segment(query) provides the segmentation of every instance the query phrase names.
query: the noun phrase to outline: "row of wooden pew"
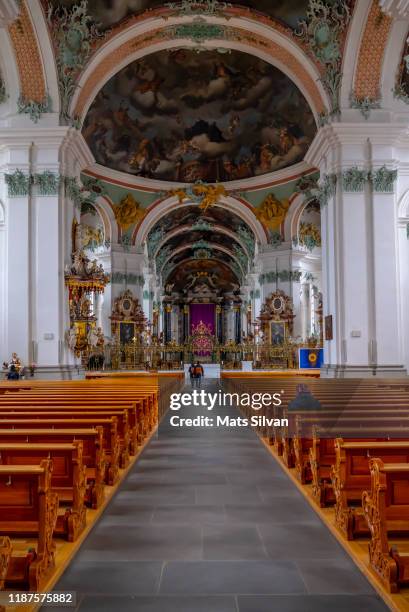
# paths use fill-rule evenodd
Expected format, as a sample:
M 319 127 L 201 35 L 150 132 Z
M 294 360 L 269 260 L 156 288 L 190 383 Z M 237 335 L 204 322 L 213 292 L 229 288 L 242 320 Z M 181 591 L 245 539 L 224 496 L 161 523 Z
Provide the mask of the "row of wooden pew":
M 0 384 L 0 589 L 41 591 L 55 567 L 55 540 L 61 538 L 74 543 L 87 526 L 87 508 L 99 509 L 104 502 L 108 486 L 115 485 L 132 458 L 157 426 L 164 397 L 179 389 L 183 382 L 180 376 L 167 377 L 159 382 L 154 374 L 123 379 L 114 377 L 95 380 L 11 382 Z M 27 549 L 27 540 L 34 542 Z
M 282 380 L 230 377 L 226 375 L 223 380 L 225 389 L 230 392 L 243 393 L 265 392 L 270 394 L 283 391 L 283 406 L 264 409 L 264 415 L 289 421 L 278 427 L 259 427 L 257 433 L 266 440 L 289 469 L 293 469 L 300 483 L 310 486 L 311 498 L 321 507 L 334 507 L 334 524 L 346 539 L 369 538 L 369 561 L 371 567 L 388 591 L 394 593 L 409 583 L 409 384 L 401 380 L 313 380 L 303 381 L 322 407 L 311 410 L 287 410 L 288 404 L 296 396 L 298 380 L 286 379 Z M 251 408 L 243 409 L 248 418 L 254 414 Z

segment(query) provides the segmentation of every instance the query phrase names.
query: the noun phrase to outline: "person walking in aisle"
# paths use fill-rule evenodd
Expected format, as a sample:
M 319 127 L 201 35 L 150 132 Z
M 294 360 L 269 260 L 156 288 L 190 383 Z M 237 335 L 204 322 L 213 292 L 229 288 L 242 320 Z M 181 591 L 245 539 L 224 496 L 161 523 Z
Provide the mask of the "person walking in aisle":
M 202 366 L 198 360 L 194 366 L 193 372 L 194 386 L 198 387 L 199 389 L 201 386 L 201 382 L 202 378 L 204 375 L 204 370 Z
M 194 384 L 194 366 L 195 368 L 193 361 L 190 366 L 188 371 L 192 388 L 193 388 Z

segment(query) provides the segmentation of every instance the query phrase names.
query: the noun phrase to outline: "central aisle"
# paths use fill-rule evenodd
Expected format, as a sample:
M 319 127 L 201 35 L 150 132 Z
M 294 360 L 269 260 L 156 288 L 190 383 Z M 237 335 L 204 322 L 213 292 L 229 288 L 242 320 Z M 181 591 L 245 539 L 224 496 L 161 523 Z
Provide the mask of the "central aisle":
M 169 412 L 161 424 L 158 435 L 148 445 L 99 522 L 84 543 L 78 555 L 55 588 L 60 591 L 77 591 L 80 612 L 321 612 L 364 612 L 379 612 L 387 609 L 369 584 L 255 435 L 250 429 L 178 429 L 170 426 L 168 418 L 176 412 Z M 178 413 L 183 417 L 204 414 L 203 409 L 186 408 Z M 217 408 L 212 416 L 226 414 L 237 416 L 236 409 Z M 220 388 L 214 380 L 205 385 L 206 390 L 214 392 Z

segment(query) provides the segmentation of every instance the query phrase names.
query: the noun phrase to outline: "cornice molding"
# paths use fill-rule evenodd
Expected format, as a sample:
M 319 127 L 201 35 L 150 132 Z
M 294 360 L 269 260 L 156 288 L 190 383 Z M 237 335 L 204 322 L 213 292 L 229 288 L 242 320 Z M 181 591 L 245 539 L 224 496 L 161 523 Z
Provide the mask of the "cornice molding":
M 93 159 L 93 163 L 83 168 L 85 173 L 107 182 L 122 186 L 129 189 L 151 192 L 165 191 L 174 189 L 183 188 L 190 185 L 187 183 L 183 183 L 150 179 L 132 175 L 105 167 L 98 164 Z M 239 191 L 244 192 L 247 191 L 260 190 L 294 181 L 306 174 L 316 172 L 317 168 L 312 166 L 304 160 L 298 163 L 278 171 L 241 180 L 222 182 L 228 192 Z M 89 146 L 84 141 L 86 148 Z
M 321 128 L 314 139 L 306 155 L 306 161 L 313 166 L 318 167 L 322 164 L 322 160 L 327 156 L 330 151 L 345 146 L 351 147 L 356 146 L 361 152 L 367 141 L 373 145 L 393 147 L 409 148 L 409 133 L 406 125 L 400 125 L 385 123 L 334 123 Z M 343 166 L 349 167 L 358 164 L 362 164 L 362 156 L 352 159 L 343 159 L 339 163 L 341 171 Z M 383 160 L 377 160 L 375 165 L 380 166 L 387 164 L 400 165 L 396 159 Z M 333 164 L 338 164 L 337 159 L 333 159 Z M 335 158 L 339 157 L 335 154 Z

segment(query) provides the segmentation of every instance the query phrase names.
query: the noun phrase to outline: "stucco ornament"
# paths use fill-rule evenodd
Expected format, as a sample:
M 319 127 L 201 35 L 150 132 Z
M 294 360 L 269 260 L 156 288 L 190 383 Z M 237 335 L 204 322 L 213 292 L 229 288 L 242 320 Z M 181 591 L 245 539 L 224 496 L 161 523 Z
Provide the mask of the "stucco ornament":
M 96 25 L 88 14 L 88 0 L 83 0 L 69 9 L 61 6 L 55 8 L 49 4 L 47 18 L 56 50 L 56 60 L 61 100 L 61 119 L 67 124 L 71 124 L 78 128 L 78 122 L 70 116 L 69 109 L 70 102 L 77 87 L 76 79 L 80 71 L 85 65 L 91 54 L 93 43 L 98 39 L 104 37 L 106 33 L 101 33 Z
M 39 195 L 44 196 L 58 195 L 61 179 L 59 174 L 47 170 L 41 173 L 37 173 L 33 175 L 33 183 L 36 188 Z
M 224 2 L 220 2 L 217 0 L 207 0 L 199 2 L 198 0 L 183 0 L 180 2 L 170 2 L 165 4 L 166 7 L 172 10 L 173 15 L 193 16 L 197 15 L 216 16 L 223 17 L 226 9 L 232 6 L 230 3 Z
M 382 166 L 382 167 L 375 171 L 371 172 L 371 179 L 374 191 L 381 193 L 394 193 L 394 184 L 397 178 L 397 170 L 391 170 L 386 168 L 386 166 Z
M 5 174 L 5 181 L 7 185 L 8 189 L 8 196 L 11 197 L 27 196 L 30 191 L 32 179 L 30 174 L 25 174 L 22 170 L 16 169 L 13 173 Z
M 127 194 L 121 201 L 119 205 L 115 207 L 115 218 L 118 224 L 121 228 L 125 230 L 140 221 L 145 215 L 145 211 L 139 207 L 140 205 L 131 194 Z
M 240 226 L 237 230 L 237 234 L 245 246 L 247 251 L 251 258 L 253 258 L 255 253 L 255 241 L 254 234 L 244 226 Z
M 177 197 L 180 204 L 184 203 L 186 201 L 190 201 L 199 204 L 199 208 L 205 212 L 210 207 L 215 206 L 222 196 L 227 196 L 228 194 L 224 186 L 220 184 L 209 184 L 199 181 L 192 186 L 171 190 L 168 195 Z
M 257 218 L 267 227 L 272 230 L 278 230 L 284 220 L 290 205 L 288 199 L 280 200 L 271 192 L 265 199 L 256 211 Z
M 351 168 L 344 170 L 342 174 L 342 178 L 343 190 L 346 192 L 362 192 L 364 189 L 366 183 L 369 179 L 370 175 L 368 171 L 360 169 L 357 167 L 351 167 Z
M 171 251 L 170 247 L 166 247 L 162 249 L 161 250 L 156 259 L 156 271 L 160 273 L 166 260 L 168 259 L 171 253 Z
M 50 95 L 46 95 L 43 101 L 39 102 L 34 100 L 29 100 L 23 97 L 20 97 L 17 102 L 18 112 L 20 114 L 28 114 L 30 118 L 34 123 L 38 123 L 42 115 L 42 114 L 52 112 L 52 107 Z
M 301 38 L 317 61 L 321 65 L 322 71 L 321 81 L 329 94 L 331 102 L 331 114 L 339 114 L 339 92 L 342 78 L 341 67 L 342 63 L 341 42 L 341 35 L 346 30 L 351 18 L 351 13 L 347 2 L 339 0 L 329 3 L 319 0 L 310 0 L 306 19 L 301 21 L 295 35 Z
M 221 39 L 225 38 L 226 32 L 224 26 L 216 24 L 211 24 L 198 17 L 193 22 L 169 27 L 167 33 L 173 38 L 188 39 L 198 44 L 202 44 L 208 40 L 215 39 Z
M 147 244 L 149 257 L 153 257 L 159 245 L 162 241 L 165 235 L 165 232 L 162 226 L 151 231 L 148 236 Z
M 380 98 L 372 98 L 366 97 L 362 98 L 358 98 L 355 93 L 351 93 L 350 100 L 350 104 L 351 108 L 358 109 L 366 120 L 370 117 L 371 110 L 378 109 L 381 107 L 381 103 Z
M 326 206 L 330 198 L 335 195 L 337 183 L 337 178 L 336 174 L 330 173 L 332 174 L 324 175 L 322 180 L 319 184 L 319 188 L 317 198 L 319 202 L 321 207 Z
M 299 245 L 306 247 L 311 253 L 315 247 L 321 247 L 321 235 L 320 230 L 315 224 L 302 222 L 301 221 L 299 231 Z

